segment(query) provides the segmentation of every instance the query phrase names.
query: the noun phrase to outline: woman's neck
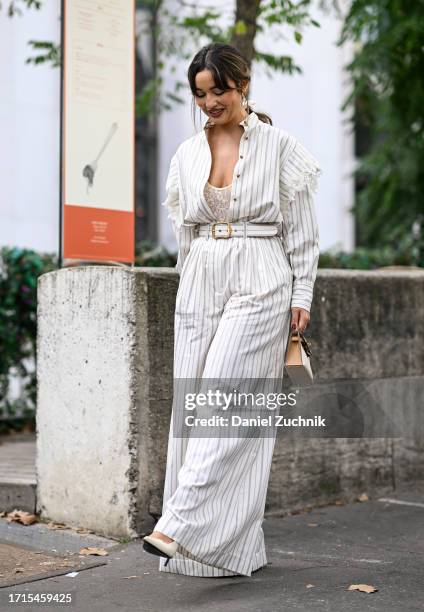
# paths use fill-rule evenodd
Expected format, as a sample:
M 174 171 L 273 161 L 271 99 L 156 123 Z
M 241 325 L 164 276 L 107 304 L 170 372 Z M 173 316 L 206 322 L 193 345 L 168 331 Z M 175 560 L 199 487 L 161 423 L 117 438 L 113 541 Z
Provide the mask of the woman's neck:
M 208 129 L 212 129 L 213 133 L 217 136 L 227 134 L 238 133 L 240 129 L 240 122 L 247 118 L 249 113 L 243 110 L 240 117 L 223 125 L 219 124 L 208 125 Z

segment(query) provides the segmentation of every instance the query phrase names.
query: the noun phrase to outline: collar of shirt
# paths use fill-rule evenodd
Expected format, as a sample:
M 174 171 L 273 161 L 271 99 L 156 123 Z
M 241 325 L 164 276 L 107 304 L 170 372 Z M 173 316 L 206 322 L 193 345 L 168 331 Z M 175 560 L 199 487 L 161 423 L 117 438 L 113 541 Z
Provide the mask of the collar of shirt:
M 243 127 L 245 132 L 247 132 L 252 129 L 256 127 L 260 121 L 257 114 L 252 110 L 247 117 L 240 121 L 239 124 Z M 208 118 L 203 126 L 202 133 L 203 137 L 206 139 L 206 126 L 210 120 Z

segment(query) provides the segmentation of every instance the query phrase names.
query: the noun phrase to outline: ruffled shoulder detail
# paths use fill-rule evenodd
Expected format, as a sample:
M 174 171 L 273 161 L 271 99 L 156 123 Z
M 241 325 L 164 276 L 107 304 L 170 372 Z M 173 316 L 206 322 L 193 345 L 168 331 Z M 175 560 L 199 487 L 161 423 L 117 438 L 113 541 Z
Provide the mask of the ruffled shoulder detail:
M 280 196 L 287 204 L 294 200 L 296 193 L 308 187 L 312 192 L 316 192 L 318 187 L 318 179 L 323 173 L 321 166 L 317 160 L 299 141 L 295 140 L 294 146 L 286 158 L 281 162 L 280 173 Z

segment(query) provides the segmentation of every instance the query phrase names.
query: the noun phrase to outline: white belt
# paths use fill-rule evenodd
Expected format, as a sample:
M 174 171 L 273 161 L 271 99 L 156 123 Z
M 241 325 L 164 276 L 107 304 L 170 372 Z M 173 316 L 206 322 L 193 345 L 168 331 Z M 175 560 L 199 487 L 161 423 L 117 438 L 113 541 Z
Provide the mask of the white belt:
M 256 236 L 270 236 L 281 235 L 281 223 L 252 223 L 243 221 L 245 222 L 236 222 L 232 223 L 228 222 L 217 222 L 209 224 L 199 224 L 199 236 L 202 237 L 225 238 L 235 237 Z

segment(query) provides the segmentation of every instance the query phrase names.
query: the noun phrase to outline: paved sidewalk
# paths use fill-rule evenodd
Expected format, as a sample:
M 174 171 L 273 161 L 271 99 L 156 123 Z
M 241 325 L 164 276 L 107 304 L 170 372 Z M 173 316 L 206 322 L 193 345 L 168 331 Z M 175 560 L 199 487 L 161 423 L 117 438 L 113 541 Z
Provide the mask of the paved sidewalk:
M 0 511 L 6 510 L 11 512 L 15 507 L 32 513 L 36 512 L 36 432 L 19 432 L 8 435 L 0 435 Z
M 0 436 L 0 483 L 7 483 L 36 485 L 35 463 L 36 451 L 36 437 L 35 433 L 17 433 L 9 436 L 4 435 Z
M 10 593 L 71 593 L 74 601 L 65 608 L 74 611 L 116 611 L 164 612 L 171 611 L 255 612 L 294 611 L 310 612 L 389 611 L 397 612 L 424 610 L 424 482 L 386 496 L 343 506 L 330 506 L 283 518 L 268 518 L 264 524 L 269 566 L 249 577 L 221 578 L 201 578 L 159 573 L 157 559 L 143 551 L 139 539 L 124 545 L 101 538 L 82 536 L 69 532 L 48 530 L 40 524 L 27 527 L 0 520 L 0 540 L 20 542 L 48 551 L 53 548 L 59 553 L 78 549 L 82 545 L 103 546 L 108 550 L 107 565 L 81 571 L 73 578 L 63 575 L 0 589 L 0 610 L 56 610 L 64 606 L 15 606 L 8 603 Z M 349 585 L 363 583 L 373 586 L 379 590 L 371 594 L 347 590 Z

